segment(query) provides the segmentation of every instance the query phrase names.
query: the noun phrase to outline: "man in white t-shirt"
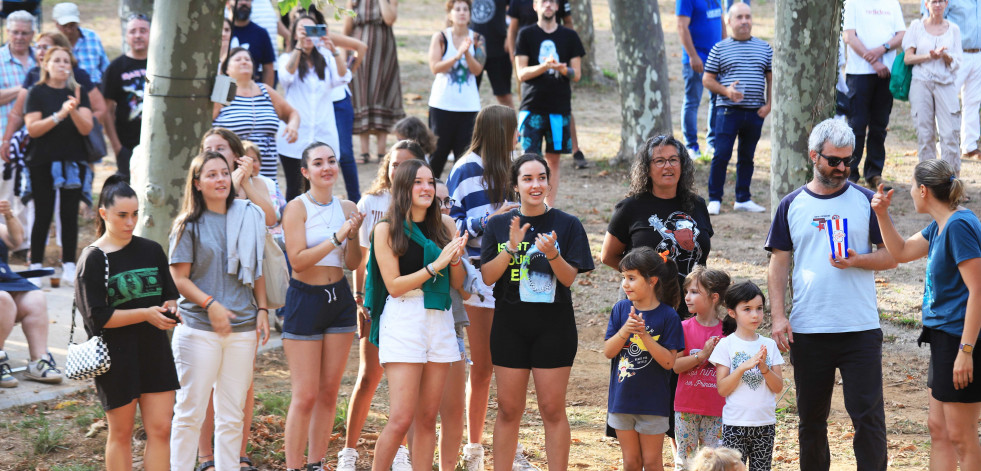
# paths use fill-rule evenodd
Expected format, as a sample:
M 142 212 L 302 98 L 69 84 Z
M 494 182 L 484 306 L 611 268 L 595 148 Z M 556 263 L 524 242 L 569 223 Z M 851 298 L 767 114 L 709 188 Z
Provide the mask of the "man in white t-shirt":
M 849 46 L 847 51 L 846 78 L 850 102 L 849 111 L 849 123 L 854 132 L 856 140 L 852 156 L 850 181 L 855 182 L 859 180 L 859 165 L 864 149 L 867 155 L 861 175 L 867 182 L 869 187 L 874 189 L 880 181 L 885 161 L 884 143 L 893 101 L 889 86 L 891 68 L 906 29 L 901 7 L 897 0 L 847 0 L 845 4 L 843 26 L 845 43 Z
M 882 337 L 876 300 L 874 271 L 893 268 L 897 264 L 884 247 L 876 218 L 870 207 L 873 192 L 847 181 L 855 137 L 847 123 L 840 119 L 829 119 L 817 124 L 808 139 L 809 155 L 814 167 L 814 176 L 811 182 L 785 196 L 777 208 L 765 246 L 771 253 L 768 275 L 774 340 L 782 351 L 789 351 L 794 374 L 798 410 L 801 470 L 828 471 L 830 464 L 827 425 L 835 379 L 835 369 L 840 370 L 846 408 L 855 429 L 853 445 L 859 470 L 887 470 L 886 429 L 882 388 Z M 791 261 L 793 265 L 793 308 L 788 321 L 785 303 L 785 292 L 791 272 Z

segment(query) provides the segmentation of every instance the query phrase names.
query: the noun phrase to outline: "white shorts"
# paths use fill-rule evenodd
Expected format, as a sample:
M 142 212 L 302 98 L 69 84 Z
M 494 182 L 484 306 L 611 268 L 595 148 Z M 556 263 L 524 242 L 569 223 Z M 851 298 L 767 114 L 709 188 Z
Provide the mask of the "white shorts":
M 468 299 L 463 302 L 465 306 L 495 309 L 495 300 L 493 293 L 494 284 L 488 285 L 484 284 L 481 278 L 479 276 L 474 282 L 472 286 L 475 291 Z
M 461 359 L 452 313 L 448 310 L 443 311 L 425 308 L 422 290 L 415 289 L 398 298 L 388 297 L 380 319 L 379 332 L 379 360 L 381 364 L 392 362 L 409 363 L 452 363 Z

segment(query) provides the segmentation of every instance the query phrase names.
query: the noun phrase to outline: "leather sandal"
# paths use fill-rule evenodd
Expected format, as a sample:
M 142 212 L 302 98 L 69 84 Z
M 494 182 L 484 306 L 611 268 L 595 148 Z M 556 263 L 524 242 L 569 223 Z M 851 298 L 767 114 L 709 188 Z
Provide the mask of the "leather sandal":
M 260 471 L 256 468 L 248 457 L 242 456 L 244 457 L 240 457 L 240 471 Z

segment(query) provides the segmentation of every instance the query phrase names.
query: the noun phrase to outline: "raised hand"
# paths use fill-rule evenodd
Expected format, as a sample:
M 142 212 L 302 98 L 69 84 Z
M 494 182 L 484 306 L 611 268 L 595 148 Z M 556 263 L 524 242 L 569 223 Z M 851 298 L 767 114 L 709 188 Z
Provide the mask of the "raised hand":
M 766 363 L 767 355 L 767 349 L 765 345 L 761 345 L 759 352 L 754 356 L 757 360 L 756 362 L 762 374 L 766 374 L 770 369 Z
M 470 47 L 473 43 L 472 39 L 468 36 L 463 41 L 458 49 L 457 56 L 457 60 L 464 56 L 468 52 Z
M 512 210 L 520 207 L 520 203 L 503 203 L 499 208 L 489 215 L 488 219 L 495 216 L 506 213 Z
M 632 305 L 628 315 L 628 319 L 624 325 L 627 333 L 641 335 L 646 334 L 646 327 L 643 318 L 638 314 Z
M 878 217 L 887 216 L 892 197 L 893 197 L 894 189 L 890 189 L 887 193 L 884 189 L 884 184 L 880 183 L 871 201 L 871 207 Z
M 509 232 L 509 239 L 508 244 L 511 249 L 515 251 L 520 250 L 520 245 L 524 240 L 526 233 L 530 227 L 530 223 L 526 223 L 522 226 L 520 224 L 520 220 L 519 216 L 514 216 L 511 221 Z
M 360 227 L 364 220 L 365 214 L 356 211 L 351 213 L 339 232 L 344 238 L 354 239 L 351 236 L 352 232 L 356 236 Z

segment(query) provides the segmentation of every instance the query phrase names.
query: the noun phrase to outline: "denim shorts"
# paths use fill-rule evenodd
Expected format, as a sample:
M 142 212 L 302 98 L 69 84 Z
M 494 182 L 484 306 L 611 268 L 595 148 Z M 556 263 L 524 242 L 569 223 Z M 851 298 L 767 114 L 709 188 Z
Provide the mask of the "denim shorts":
M 286 304 L 282 310 L 284 318 L 282 338 L 294 340 L 321 340 L 325 334 L 351 333 L 357 331 L 357 306 L 346 278 L 332 284 L 316 286 L 307 284 L 294 279 L 290 280 L 286 298 Z

